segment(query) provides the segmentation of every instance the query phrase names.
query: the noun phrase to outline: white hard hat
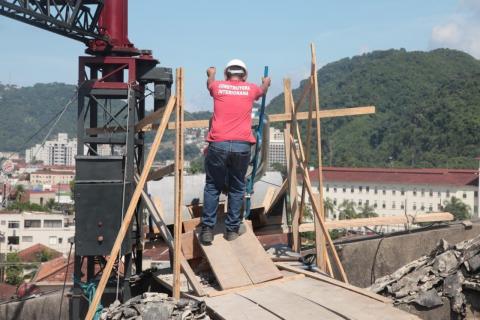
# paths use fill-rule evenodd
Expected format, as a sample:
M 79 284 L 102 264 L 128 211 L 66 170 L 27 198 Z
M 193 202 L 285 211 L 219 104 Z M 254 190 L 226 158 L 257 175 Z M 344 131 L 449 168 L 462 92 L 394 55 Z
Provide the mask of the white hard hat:
M 245 63 L 242 60 L 238 59 L 234 59 L 230 61 L 229 61 L 226 66 L 225 70 L 229 68 L 229 67 L 236 66 L 243 68 L 245 71 L 246 72 L 247 72 L 247 68 Z

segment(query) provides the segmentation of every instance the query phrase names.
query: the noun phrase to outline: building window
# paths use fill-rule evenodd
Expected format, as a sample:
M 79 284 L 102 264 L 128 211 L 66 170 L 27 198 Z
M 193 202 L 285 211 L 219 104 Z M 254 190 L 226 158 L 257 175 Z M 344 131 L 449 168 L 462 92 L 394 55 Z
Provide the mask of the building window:
M 401 188 L 401 195 L 405 195 L 405 191 L 404 188 Z
M 433 207 L 431 203 L 429 206 L 429 212 L 432 212 L 433 211 Z
M 430 189 L 429 194 L 430 197 L 433 197 L 433 191 L 434 190 Z
M 370 187 L 368 186 L 366 186 L 366 192 L 369 193 Z
M 421 192 L 421 196 L 424 196 L 425 195 L 425 191 L 422 187 Z
M 414 210 L 418 209 L 417 208 L 416 204 L 414 201 L 412 208 Z
M 337 188 L 335 186 L 333 189 L 334 194 L 335 193 L 337 192 Z
M 49 244 L 52 245 L 56 245 L 57 243 L 57 237 L 55 236 L 50 236 L 49 239 Z
M 474 191 L 474 197 L 477 197 L 478 199 L 478 191 Z
M 450 197 L 450 190 L 447 190 L 446 193 L 446 197 Z
M 333 200 L 333 204 L 336 205 L 337 205 L 337 200 L 335 197 Z
M 342 191 L 344 194 L 346 192 L 346 188 L 347 187 L 343 186 Z
M 354 193 L 354 186 L 351 186 L 351 193 Z
M 361 206 L 362 205 L 362 201 L 360 198 L 358 201 L 358 205 Z
M 392 195 L 396 195 L 396 189 L 393 189 L 392 191 Z
M 361 193 L 363 190 L 363 186 L 359 186 L 359 192 Z
M 441 197 L 441 191 L 438 191 L 437 196 L 440 197 Z
M 425 211 L 425 207 L 423 203 L 422 202 L 420 209 L 422 210 L 420 211 Z
M 18 245 L 19 243 L 20 237 L 18 236 L 9 236 L 7 239 L 7 244 L 10 245 Z
M 405 209 L 405 207 L 404 203 L 401 203 L 401 209 Z
M 64 239 L 60 237 L 59 239 L 58 237 L 58 244 L 62 244 L 63 240 Z
M 466 199 L 467 197 L 467 195 L 464 191 L 463 196 L 463 198 Z
M 441 211 L 442 209 L 442 205 L 439 203 L 437 206 L 437 210 Z
M 385 209 L 386 207 L 386 205 L 385 200 L 382 204 L 382 208 Z
M 417 190 L 415 187 L 413 190 L 413 195 L 416 196 L 417 194 Z
M 41 228 L 41 220 L 24 220 L 24 228 Z
M 63 227 L 62 220 L 44 220 L 44 228 L 61 228 Z
M 326 192 L 329 192 L 329 185 L 327 183 L 326 188 Z
M 377 194 L 378 192 L 378 191 L 377 187 L 374 187 L 374 194 Z
M 377 201 L 375 201 L 373 207 L 376 208 L 378 207 Z
M 33 242 L 33 236 L 22 236 L 22 242 Z
M 16 228 L 20 228 L 20 222 L 18 221 L 8 221 L 8 228 L 12 229 Z
M 392 202 L 392 209 L 396 209 L 396 203 L 394 202 Z

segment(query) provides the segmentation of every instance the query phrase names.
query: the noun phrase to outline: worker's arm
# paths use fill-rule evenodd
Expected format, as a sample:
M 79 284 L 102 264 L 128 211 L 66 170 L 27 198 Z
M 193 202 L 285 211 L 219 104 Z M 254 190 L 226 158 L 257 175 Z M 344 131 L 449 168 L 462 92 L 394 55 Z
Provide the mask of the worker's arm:
M 261 88 L 263 92 L 263 96 L 264 95 L 267 93 L 268 89 L 269 88 L 271 83 L 271 79 L 269 77 L 265 77 L 263 78 L 262 79 L 262 83 Z
M 210 91 L 210 89 L 211 84 L 215 81 L 216 68 L 214 67 L 209 67 L 207 70 L 207 77 L 208 75 L 207 83 L 207 87 Z

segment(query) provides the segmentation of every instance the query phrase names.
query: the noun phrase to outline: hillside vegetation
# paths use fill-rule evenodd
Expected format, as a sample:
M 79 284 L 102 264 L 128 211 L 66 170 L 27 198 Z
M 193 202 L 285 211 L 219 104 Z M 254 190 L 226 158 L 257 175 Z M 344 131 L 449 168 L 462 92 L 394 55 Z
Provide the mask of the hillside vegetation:
M 475 159 L 480 153 L 480 62 L 467 54 L 459 51 L 440 49 L 429 52 L 407 52 L 403 50 L 378 51 L 360 56 L 340 60 L 325 66 L 318 71 L 321 102 L 322 109 L 366 105 L 375 105 L 377 112 L 373 115 L 322 120 L 322 135 L 324 164 L 338 166 L 450 167 L 474 168 L 478 165 Z M 274 113 L 283 111 L 283 94 L 272 100 L 267 112 Z M 302 80 L 300 87 L 293 91 L 297 100 L 307 82 Z M 302 105 L 299 109 L 306 110 L 306 105 Z

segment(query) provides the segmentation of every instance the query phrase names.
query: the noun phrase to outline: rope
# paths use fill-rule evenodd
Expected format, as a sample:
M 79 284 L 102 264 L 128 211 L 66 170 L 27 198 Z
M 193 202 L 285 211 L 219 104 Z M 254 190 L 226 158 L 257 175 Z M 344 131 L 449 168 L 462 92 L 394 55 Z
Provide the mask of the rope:
M 90 280 L 89 282 L 84 283 L 74 276 L 74 283 L 80 286 L 80 287 L 83 291 L 89 303 L 89 305 L 91 304 L 95 295 L 96 290 L 98 282 L 99 281 L 94 281 Z M 103 309 L 103 307 L 101 303 L 97 304 L 97 308 L 93 319 L 95 320 L 99 320 L 100 318 L 101 312 Z
M 254 155 L 251 163 L 253 167 L 252 172 L 250 176 L 247 180 L 246 193 L 245 213 L 244 217 L 247 218 L 250 216 L 251 202 L 251 197 L 253 193 L 253 188 L 255 181 L 255 177 L 257 172 L 259 155 L 260 151 L 262 147 L 262 140 L 265 114 L 266 94 L 262 96 L 261 106 L 259 116 L 259 121 L 258 125 L 256 129 L 256 142 Z M 265 66 L 264 71 L 264 77 L 268 77 L 268 66 Z

